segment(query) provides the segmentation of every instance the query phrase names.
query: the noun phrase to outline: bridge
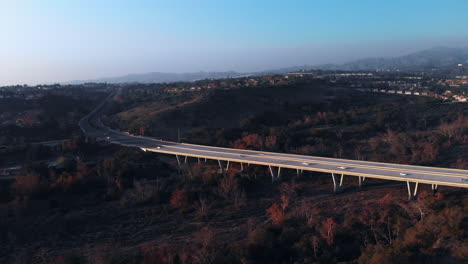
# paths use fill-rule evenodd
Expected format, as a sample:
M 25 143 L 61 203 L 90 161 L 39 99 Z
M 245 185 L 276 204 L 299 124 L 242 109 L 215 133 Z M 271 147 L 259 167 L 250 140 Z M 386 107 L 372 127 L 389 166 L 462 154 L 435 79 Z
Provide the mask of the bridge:
M 100 115 L 105 105 L 112 97 L 112 93 L 90 113 L 81 119 L 79 124 L 81 129 L 86 135 L 95 137 L 116 144 L 124 146 L 138 148 L 144 151 L 175 155 L 179 166 L 187 166 L 188 157 L 207 160 L 216 160 L 222 172 L 228 171 L 231 163 L 239 163 L 242 169 L 251 164 L 267 166 L 271 175 L 273 183 L 281 178 L 281 172 L 287 169 L 294 170 L 299 175 L 306 171 L 330 173 L 334 191 L 340 191 L 343 187 L 345 176 L 353 176 L 360 187 L 367 178 L 373 178 L 406 182 L 409 200 L 417 195 L 419 184 L 429 184 L 434 192 L 440 186 L 447 186 L 468 188 L 468 170 L 386 163 L 332 158 L 292 154 L 237 149 L 172 142 L 147 137 L 131 135 L 111 129 L 101 122 Z

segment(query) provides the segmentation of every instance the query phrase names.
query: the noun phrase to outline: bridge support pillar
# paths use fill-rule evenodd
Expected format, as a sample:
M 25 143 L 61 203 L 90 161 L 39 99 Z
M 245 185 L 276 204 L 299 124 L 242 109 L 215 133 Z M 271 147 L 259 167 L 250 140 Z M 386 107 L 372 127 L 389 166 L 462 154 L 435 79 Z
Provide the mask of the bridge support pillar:
M 412 200 L 416 198 L 417 197 L 418 185 L 420 183 L 416 182 L 415 185 L 413 193 L 411 190 L 411 186 L 409 181 L 407 181 L 408 197 L 409 200 Z
M 193 177 L 193 175 L 191 171 L 187 161 L 188 157 L 186 156 L 185 155 L 184 162 L 182 163 L 180 158 L 177 154 L 176 157 L 177 161 L 179 169 L 179 170 L 183 172 L 184 167 L 188 172 L 191 178 Z
M 180 170 L 181 166 L 182 167 L 180 159 L 178 155 L 176 155 L 177 162 Z
M 225 175 L 225 172 L 224 167 L 221 161 L 222 160 L 218 160 L 218 165 L 219 163 L 220 170 L 223 175 Z
M 241 168 L 240 172 L 243 172 L 244 169 L 242 161 L 240 164 Z
M 229 169 L 230 161 L 227 161 L 226 170 L 227 172 Z
M 275 182 L 279 180 L 281 176 L 281 166 L 280 168 L 279 166 L 277 170 L 270 166 L 269 165 L 269 169 L 272 177 L 272 182 Z
M 433 193 L 437 192 L 438 185 L 436 184 L 431 184 L 431 188 Z
M 366 182 L 364 182 L 366 177 L 360 176 L 358 176 L 359 184 L 359 188 L 363 187 L 361 186 Z
M 342 191 L 343 187 L 342 189 L 343 184 L 344 174 L 341 174 L 340 180 L 338 184 L 340 185 L 337 185 L 337 179 L 335 177 L 334 173 L 332 173 L 332 177 L 334 188 L 334 192 L 338 192 Z
M 303 170 L 301 169 L 297 169 L 297 177 L 302 176 L 303 172 Z
M 180 170 L 181 170 L 185 167 L 187 167 L 187 155 L 185 158 L 183 162 L 183 164 L 179 156 L 177 154 L 176 156 L 177 162 Z

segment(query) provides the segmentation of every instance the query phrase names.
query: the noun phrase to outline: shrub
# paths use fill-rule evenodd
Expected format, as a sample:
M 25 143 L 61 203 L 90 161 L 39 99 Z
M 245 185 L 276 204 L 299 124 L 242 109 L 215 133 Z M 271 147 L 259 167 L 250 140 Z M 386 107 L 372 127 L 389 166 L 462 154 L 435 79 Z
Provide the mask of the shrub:
M 271 207 L 266 210 L 269 218 L 274 225 L 282 226 L 285 220 L 284 212 L 282 208 L 276 203 L 274 203 Z
M 284 183 L 282 184 L 281 184 L 280 188 L 281 196 L 280 194 L 281 202 L 281 206 L 284 211 L 289 205 L 292 200 L 296 198 L 297 194 L 296 190 L 297 188 L 296 184 L 292 183 L 293 184 Z
M 142 259 L 141 263 L 145 264 L 162 263 L 174 263 L 175 261 L 176 255 L 177 257 L 176 251 L 173 247 L 166 245 L 156 245 L 155 243 L 149 242 L 141 246 L 140 251 L 141 249 Z
M 203 227 L 203 228 L 194 234 L 195 245 L 195 250 L 193 251 L 193 255 L 194 263 L 213 263 L 216 257 L 219 245 L 216 242 L 215 236 L 215 232 L 211 228 L 207 227 Z
M 159 198 L 159 193 L 156 187 L 152 185 L 144 183 L 138 182 L 137 182 L 132 190 L 129 191 L 121 198 L 120 203 L 122 207 L 127 207 L 136 205 L 141 204 L 152 201 L 157 201 Z
M 175 190 L 172 194 L 170 200 L 170 206 L 173 208 L 178 209 L 182 209 L 187 207 L 188 205 L 188 195 L 186 190 L 184 189 L 178 189 L 180 190 Z
M 226 199 L 231 199 L 233 198 L 233 194 L 239 190 L 239 186 L 237 178 L 235 177 L 235 173 L 229 172 L 226 176 L 220 179 L 218 185 L 218 189 L 217 191 L 220 196 Z
M 15 182 L 13 186 L 13 188 L 18 194 L 28 196 L 32 196 L 36 195 L 46 187 L 46 185 L 41 182 L 41 178 L 39 174 L 33 173 L 34 174 L 29 174 L 22 176 L 16 177 Z
M 205 219 L 208 217 L 211 206 L 211 204 L 207 199 L 203 198 L 199 198 L 199 201 L 196 206 L 196 218 L 199 219 Z
M 335 231 L 335 226 L 336 224 L 333 218 L 329 217 L 323 222 L 319 230 L 320 233 L 322 237 L 326 240 L 328 245 L 332 245 L 334 243 Z

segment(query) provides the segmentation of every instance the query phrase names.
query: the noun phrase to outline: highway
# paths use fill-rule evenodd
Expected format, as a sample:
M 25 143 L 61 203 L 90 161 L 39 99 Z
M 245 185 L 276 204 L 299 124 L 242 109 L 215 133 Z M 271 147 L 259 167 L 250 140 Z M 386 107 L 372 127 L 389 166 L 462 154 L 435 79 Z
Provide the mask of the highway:
M 352 160 L 302 155 L 235 149 L 172 142 L 146 137 L 131 135 L 113 130 L 103 125 L 100 119 L 100 114 L 104 106 L 112 98 L 112 94 L 89 114 L 81 119 L 80 126 L 85 134 L 123 146 L 133 147 L 152 152 L 176 155 L 180 165 L 187 161 L 186 157 L 192 157 L 204 159 L 217 160 L 221 170 L 227 169 L 230 163 L 235 162 L 243 165 L 252 164 L 269 166 L 273 181 L 280 178 L 281 170 L 288 169 L 293 169 L 300 173 L 304 171 L 317 171 L 331 174 L 335 190 L 340 189 L 344 183 L 351 181 L 348 176 L 355 176 L 358 180 L 352 179 L 360 184 L 367 178 L 374 178 L 407 182 L 409 197 L 417 194 L 418 183 L 430 184 L 434 190 L 439 186 L 447 186 L 468 188 L 468 170 L 464 170 L 434 167 L 408 165 Z M 411 190 L 410 183 L 415 183 L 414 190 Z

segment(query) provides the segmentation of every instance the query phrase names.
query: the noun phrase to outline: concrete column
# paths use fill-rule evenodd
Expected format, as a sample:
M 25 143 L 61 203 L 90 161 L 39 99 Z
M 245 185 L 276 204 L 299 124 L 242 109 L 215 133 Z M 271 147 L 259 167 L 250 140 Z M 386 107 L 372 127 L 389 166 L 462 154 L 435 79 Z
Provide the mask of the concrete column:
M 301 169 L 297 169 L 297 174 L 298 178 L 300 176 L 302 176 L 303 172 L 303 170 Z
M 335 178 L 334 173 L 331 173 L 332 178 L 333 182 L 334 193 L 335 192 L 337 191 L 336 181 Z
M 219 163 L 220 170 L 223 175 L 225 174 L 224 168 L 222 164 L 221 160 L 218 160 L 218 165 Z
M 273 167 L 269 166 L 269 168 L 272 178 L 272 182 L 274 182 L 280 179 L 281 166 L 280 168 L 279 166 L 277 170 L 276 171 Z
M 414 190 L 412 193 L 410 183 L 411 182 L 407 181 L 408 197 L 409 200 L 412 200 L 416 198 L 417 196 L 418 187 L 419 183 L 417 181 L 415 184 Z
M 340 180 L 338 183 L 337 180 L 335 177 L 334 173 L 332 173 L 333 186 L 334 192 L 339 192 L 343 190 L 342 185 L 343 187 L 343 184 L 344 174 L 341 174 Z

